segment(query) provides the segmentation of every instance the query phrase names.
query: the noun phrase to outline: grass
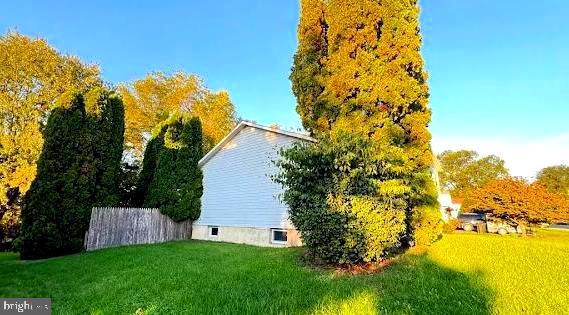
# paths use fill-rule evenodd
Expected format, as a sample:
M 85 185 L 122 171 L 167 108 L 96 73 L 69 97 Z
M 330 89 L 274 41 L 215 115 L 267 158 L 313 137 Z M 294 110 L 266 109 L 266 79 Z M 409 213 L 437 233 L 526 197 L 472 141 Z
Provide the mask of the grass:
M 172 313 L 216 314 L 233 313 L 333 313 L 356 314 L 397 313 L 463 314 L 516 313 L 565 313 L 569 307 L 569 232 L 544 232 L 534 237 L 502 237 L 495 235 L 451 234 L 423 253 L 410 252 L 385 271 L 377 274 L 352 276 L 338 275 L 333 272 L 313 270 L 298 264 L 299 249 L 282 249 L 260 248 L 241 245 L 188 241 L 110 249 L 64 257 L 32 262 L 18 261 L 15 254 L 0 254 L 0 297 L 51 297 L 55 314 L 91 313 L 95 314 Z

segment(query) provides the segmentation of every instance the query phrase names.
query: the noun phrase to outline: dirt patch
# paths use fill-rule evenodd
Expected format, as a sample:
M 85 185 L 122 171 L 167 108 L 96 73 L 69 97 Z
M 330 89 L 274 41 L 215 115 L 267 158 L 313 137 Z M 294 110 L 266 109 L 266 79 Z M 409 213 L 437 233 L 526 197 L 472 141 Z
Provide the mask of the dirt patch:
M 335 268 L 335 275 L 344 275 L 349 274 L 354 275 L 369 274 L 381 272 L 386 269 L 393 265 L 397 259 L 395 258 L 391 258 L 389 259 L 385 259 L 379 262 L 362 263 L 341 265 Z

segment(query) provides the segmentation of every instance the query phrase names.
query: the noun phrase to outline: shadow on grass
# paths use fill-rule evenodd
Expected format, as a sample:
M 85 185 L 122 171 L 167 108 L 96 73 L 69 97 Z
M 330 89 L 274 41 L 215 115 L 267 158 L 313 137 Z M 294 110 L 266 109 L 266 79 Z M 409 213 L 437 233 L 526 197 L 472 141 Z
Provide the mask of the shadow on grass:
M 10 260 L 0 261 L 0 274 L 8 276 L 0 283 L 0 297 L 51 297 L 55 313 L 70 313 L 132 314 L 138 310 L 140 314 L 222 314 L 333 313 L 356 314 L 393 313 L 458 314 L 490 314 L 491 291 L 487 288 L 477 285 L 479 274 L 464 274 L 438 265 L 425 255 L 407 255 L 390 268 L 379 274 L 354 276 L 338 276 L 330 272 L 312 270 L 300 266 L 297 262 L 300 251 L 296 249 L 276 249 L 207 242 L 184 241 L 162 244 L 116 248 L 83 254 L 39 261 L 29 264 Z
M 424 255 L 408 255 L 389 269 L 379 274 L 363 276 L 349 276 L 331 280 L 331 286 L 342 289 L 324 297 L 311 312 L 322 313 L 368 314 L 474 314 L 491 314 L 491 303 L 494 294 L 491 289 L 481 285 L 483 277 L 482 273 L 466 274 L 441 266 Z

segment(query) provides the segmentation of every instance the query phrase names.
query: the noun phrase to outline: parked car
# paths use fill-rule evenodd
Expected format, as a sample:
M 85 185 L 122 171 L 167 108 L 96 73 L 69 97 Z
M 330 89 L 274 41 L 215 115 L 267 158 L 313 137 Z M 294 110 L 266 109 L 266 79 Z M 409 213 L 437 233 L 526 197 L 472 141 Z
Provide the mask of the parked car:
M 523 233 L 523 226 L 518 225 L 494 218 L 485 214 L 477 213 L 462 213 L 457 218 L 460 223 L 458 227 L 466 231 L 472 231 L 476 229 L 479 224 L 485 224 L 486 230 L 489 233 L 496 233 L 502 235 L 510 234 Z
M 558 223 L 554 224 L 551 224 L 548 228 L 559 230 L 565 230 L 569 231 L 569 224 L 565 223 Z
M 475 230 L 477 225 L 482 223 L 486 224 L 486 216 L 485 214 L 475 213 L 461 213 L 457 218 L 460 223 L 459 228 L 464 230 L 467 231 L 471 231 Z
M 496 233 L 501 235 L 512 234 L 523 233 L 523 228 L 519 225 L 514 225 L 513 223 L 509 223 L 498 220 L 488 220 L 487 223 L 487 231 L 490 233 Z

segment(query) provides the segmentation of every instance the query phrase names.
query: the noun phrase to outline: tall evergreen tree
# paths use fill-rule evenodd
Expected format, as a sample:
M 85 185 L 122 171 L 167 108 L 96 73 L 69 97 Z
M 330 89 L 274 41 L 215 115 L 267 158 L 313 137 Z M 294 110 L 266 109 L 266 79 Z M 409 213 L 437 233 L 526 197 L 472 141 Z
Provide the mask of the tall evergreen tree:
M 304 0 L 300 2 L 301 4 L 301 19 L 298 28 L 299 45 L 294 58 L 293 70 L 290 76 L 293 92 L 297 99 L 297 111 L 301 117 L 304 128 L 309 131 L 314 132 L 325 130 L 330 127 L 328 118 L 330 109 L 326 107 L 327 103 L 323 101 L 320 97 L 324 89 L 322 78 L 325 58 L 328 53 L 328 40 L 327 36 L 328 26 L 324 14 L 325 6 L 323 0 Z
M 143 206 L 151 183 L 154 177 L 159 155 L 164 145 L 164 134 L 167 128 L 167 125 L 160 124 L 155 130 L 154 134 L 147 144 L 144 153 L 141 168 L 134 193 L 132 205 L 135 206 Z
M 440 218 L 435 187 L 430 174 L 433 158 L 430 146 L 431 135 L 428 129 L 431 113 L 428 104 L 427 76 L 420 50 L 422 42 L 419 29 L 419 8 L 416 0 L 363 0 L 359 1 L 341 0 L 301 0 L 301 14 L 298 32 L 299 44 L 295 57 L 291 77 L 294 92 L 297 98 L 297 110 L 306 129 L 328 146 L 352 141 L 355 146 L 366 145 L 369 152 L 363 164 L 354 164 L 354 152 L 345 152 L 345 156 L 335 158 L 342 163 L 340 173 L 334 176 L 345 177 L 338 183 L 349 183 L 366 173 L 365 188 L 358 184 L 357 190 L 347 185 L 345 190 L 336 189 L 332 194 L 337 196 L 338 202 L 329 206 L 336 208 L 348 208 L 350 215 L 355 215 L 354 198 L 372 198 L 373 203 L 388 211 L 404 208 L 406 219 L 404 225 L 406 230 L 402 238 L 403 242 L 429 243 L 438 237 L 440 229 Z M 367 220 L 379 222 L 382 218 L 373 219 L 373 215 Z M 348 174 L 340 174 L 346 170 L 350 170 Z M 323 147 L 324 152 L 330 148 Z
M 122 102 L 115 96 L 103 90 L 96 90 L 87 94 L 87 103 L 80 94 L 73 98 L 68 106 L 55 109 L 49 117 L 44 134 L 45 141 L 38 163 L 38 173 L 23 201 L 22 218 L 22 233 L 20 239 L 21 259 L 36 259 L 73 253 L 82 250 L 85 233 L 88 229 L 91 207 L 95 205 L 112 205 L 119 200 L 115 197 L 118 186 L 118 166 L 122 157 L 122 133 L 124 129 Z
M 124 106 L 122 101 L 117 94 L 98 88 L 86 93 L 86 100 L 87 112 L 93 119 L 88 120 L 92 125 L 87 127 L 94 136 L 93 149 L 97 162 L 97 186 L 95 199 L 96 205 L 107 206 L 117 205 L 119 201 L 118 191 L 119 179 L 124 142 L 125 122 Z
M 148 207 L 158 207 L 163 214 L 167 215 L 175 221 L 189 220 L 196 220 L 200 214 L 201 204 L 200 199 L 203 193 L 202 180 L 202 173 L 198 166 L 199 161 L 203 155 L 202 133 L 201 124 L 199 118 L 184 114 L 176 113 L 156 128 L 154 137 L 150 142 L 146 150 L 141 175 L 140 186 L 140 194 L 144 193 L 144 205 Z
M 347 0 L 302 0 L 299 30 L 299 45 L 292 72 L 293 90 L 297 96 L 299 113 L 306 128 L 315 134 L 330 131 L 337 123 L 344 129 L 363 129 L 364 134 L 389 133 L 400 137 L 405 147 L 413 147 L 407 155 L 421 158 L 416 163 L 430 165 L 431 155 L 429 151 L 430 134 L 426 128 L 431 118 L 428 106 L 428 90 L 423 60 L 420 53 L 421 39 L 419 31 L 419 9 L 415 1 L 385 0 L 364 0 L 355 2 Z M 323 107 L 329 110 L 317 110 Z
M 90 208 L 92 201 L 90 197 L 94 192 L 96 170 L 89 137 L 85 130 L 86 115 L 83 98 L 79 97 L 74 100 L 68 109 L 55 109 L 50 116 L 44 134 L 44 146 L 38 162 L 38 174 L 23 201 L 21 240 L 22 238 L 21 259 L 35 259 L 61 255 L 79 251 L 82 247 L 82 242 L 89 218 Z

